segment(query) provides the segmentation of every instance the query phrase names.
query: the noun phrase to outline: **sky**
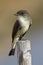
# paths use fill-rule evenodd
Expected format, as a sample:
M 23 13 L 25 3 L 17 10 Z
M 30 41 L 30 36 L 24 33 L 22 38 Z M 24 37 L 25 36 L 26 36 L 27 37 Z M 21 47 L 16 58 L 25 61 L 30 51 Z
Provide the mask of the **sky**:
M 11 43 L 12 39 L 11 37 L 12 31 L 12 30 L 15 20 L 15 16 L 13 14 L 17 12 L 17 11 L 21 9 L 25 9 L 31 14 L 32 18 L 32 23 L 33 21 L 31 28 L 30 29 L 24 37 L 26 39 L 30 40 L 31 42 L 31 49 L 32 61 L 32 65 L 39 65 L 43 64 L 43 0 L 38 1 L 40 0 L 17 0 L 19 1 L 15 0 L 0 0 L 0 65 L 17 65 L 17 56 L 16 52 L 15 55 L 11 57 L 8 56 L 9 50 L 10 52 L 11 45 L 12 41 Z

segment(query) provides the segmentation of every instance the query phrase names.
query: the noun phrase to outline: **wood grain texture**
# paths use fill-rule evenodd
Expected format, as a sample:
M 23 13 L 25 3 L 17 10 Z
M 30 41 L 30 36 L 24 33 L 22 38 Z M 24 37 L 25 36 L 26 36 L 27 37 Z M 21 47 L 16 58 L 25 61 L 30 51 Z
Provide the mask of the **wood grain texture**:
M 18 65 L 31 65 L 31 56 L 30 52 L 31 48 L 30 41 L 28 40 L 21 40 L 23 41 L 19 41 L 17 45 L 17 55 Z

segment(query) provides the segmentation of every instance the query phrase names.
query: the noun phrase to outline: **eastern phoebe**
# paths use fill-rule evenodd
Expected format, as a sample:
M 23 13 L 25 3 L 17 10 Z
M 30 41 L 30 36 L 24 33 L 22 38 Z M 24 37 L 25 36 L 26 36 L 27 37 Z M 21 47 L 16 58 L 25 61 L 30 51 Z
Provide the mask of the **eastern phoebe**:
M 32 20 L 30 14 L 25 10 L 21 10 L 19 11 L 15 14 L 16 18 L 17 16 L 16 21 L 13 28 L 12 35 L 12 47 L 10 51 L 9 56 L 14 55 L 15 51 L 16 44 L 19 40 L 23 39 L 22 38 L 30 28 L 31 24 L 32 24 Z

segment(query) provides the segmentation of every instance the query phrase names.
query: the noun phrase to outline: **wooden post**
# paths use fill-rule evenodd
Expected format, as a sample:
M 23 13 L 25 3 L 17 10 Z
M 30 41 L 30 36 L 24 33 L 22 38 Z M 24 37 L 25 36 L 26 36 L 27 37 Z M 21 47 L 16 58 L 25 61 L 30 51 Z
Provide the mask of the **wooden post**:
M 30 49 L 31 51 L 30 41 L 28 40 L 22 40 L 18 42 L 17 45 L 17 55 L 18 65 L 31 65 L 31 58 Z

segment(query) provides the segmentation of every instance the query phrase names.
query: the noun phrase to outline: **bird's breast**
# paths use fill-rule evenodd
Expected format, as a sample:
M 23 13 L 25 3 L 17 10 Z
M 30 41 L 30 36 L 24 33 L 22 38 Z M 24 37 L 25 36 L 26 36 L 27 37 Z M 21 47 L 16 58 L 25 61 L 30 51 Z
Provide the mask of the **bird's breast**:
M 22 28 L 23 32 L 27 31 L 29 27 L 30 23 L 30 21 L 26 18 L 22 17 L 18 17 L 19 22 Z
M 26 21 L 22 22 L 21 21 L 22 31 L 24 33 L 28 30 L 29 26 L 29 23 L 27 21 L 25 22 Z
M 18 18 L 22 27 L 28 27 L 30 23 L 30 22 L 27 18 L 21 17 Z
M 22 28 L 26 29 L 25 30 L 29 28 L 29 23 L 30 25 L 29 21 L 21 21 L 20 24 L 22 27 Z

